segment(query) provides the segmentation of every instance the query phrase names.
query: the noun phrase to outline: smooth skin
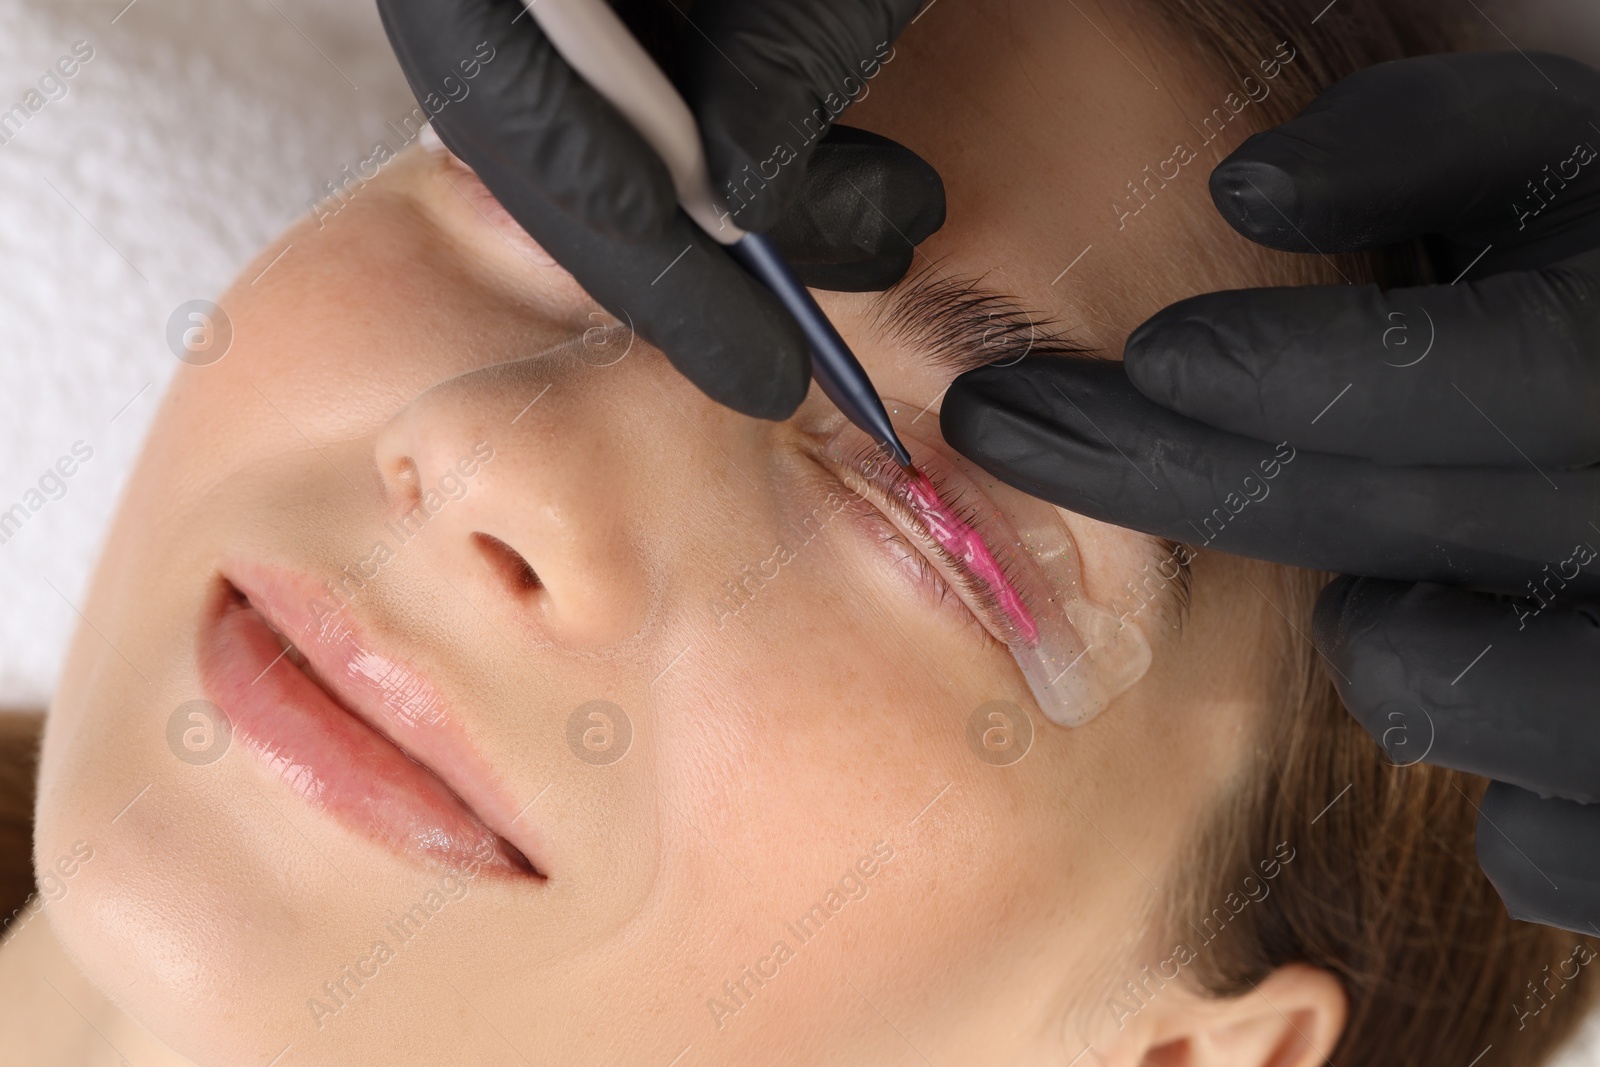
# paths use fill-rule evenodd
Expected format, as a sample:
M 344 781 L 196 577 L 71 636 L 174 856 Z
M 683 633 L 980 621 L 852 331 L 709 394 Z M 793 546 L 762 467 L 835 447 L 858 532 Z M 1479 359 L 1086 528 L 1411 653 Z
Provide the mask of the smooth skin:
M 838 416 L 814 390 L 791 421 L 758 422 L 711 402 L 645 343 L 594 328 L 609 318 L 443 154 L 417 150 L 394 162 L 321 229 L 309 220 L 285 235 L 223 300 L 236 334 L 224 360 L 178 374 L 110 534 L 46 729 L 36 848 L 41 869 L 87 845 L 64 889 L 0 949 L 0 1059 L 42 1064 L 489 1063 L 1065 1063 L 1091 1046 L 1098 1063 L 1313 1067 L 1335 1046 L 1345 1001 L 1332 975 L 1290 965 L 1238 999 L 1205 1000 L 1174 984 L 1118 1029 L 1104 1005 L 1111 991 L 1171 950 L 1154 919 L 1201 822 L 1237 784 L 1254 736 L 1282 709 L 1278 667 L 1298 640 L 1270 601 L 1278 571 L 1213 553 L 1194 562 L 1194 599 L 1181 631 L 1160 611 L 1142 618 L 1156 651 L 1149 674 L 1088 726 L 1068 732 L 1039 717 L 1032 751 L 1009 768 L 980 762 L 966 740 L 968 718 L 988 700 L 1030 701 L 1013 661 L 952 603 L 914 584 L 879 539 L 841 520 L 826 525 L 737 616 L 717 627 L 720 591 L 837 490 L 807 452 Z M 910 31 L 853 119 L 922 152 L 946 179 L 951 219 L 918 258 L 953 276 L 975 274 L 1072 326 L 1073 339 L 1115 355 L 1127 330 L 1164 304 L 1205 289 L 1292 280 L 1282 263 L 1252 253 L 1210 211 L 1198 169 L 1126 231 L 1101 203 L 1147 162 L 1168 157 L 1184 113 L 1228 92 L 1173 44 L 1085 3 L 1107 42 L 1074 9 L 1028 0 L 995 17 L 943 4 Z M 424 485 L 486 438 L 497 456 L 364 590 L 357 609 L 378 638 L 412 658 L 452 697 L 470 734 L 537 828 L 548 882 L 478 881 L 319 1027 L 307 1003 L 439 877 L 319 816 L 236 747 L 205 767 L 175 759 L 165 733 L 174 708 L 196 696 L 196 625 L 222 559 L 256 554 L 328 576 L 364 556 L 393 509 L 395 461 L 410 460 Z M 879 325 L 877 296 L 828 296 L 827 308 L 884 393 L 937 411 L 951 372 Z M 867 854 L 878 858 L 865 886 L 731 1015 L 708 1006 Z M 1151 538 L 1069 515 L 1090 597 L 1108 605 L 1158 550 Z M 570 712 L 595 697 L 620 704 L 635 728 L 627 757 L 603 768 L 576 759 L 565 738 Z M 515 593 L 474 534 L 500 538 L 538 571 L 541 589 Z M 1156 92 L 1127 58 L 1167 80 Z

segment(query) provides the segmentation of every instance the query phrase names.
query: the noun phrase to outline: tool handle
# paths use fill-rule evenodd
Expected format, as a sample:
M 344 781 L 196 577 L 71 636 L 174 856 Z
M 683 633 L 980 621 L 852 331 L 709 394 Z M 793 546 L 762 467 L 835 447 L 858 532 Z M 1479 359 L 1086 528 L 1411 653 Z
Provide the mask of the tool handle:
M 813 353 L 813 376 L 824 392 L 853 423 L 879 442 L 903 468 L 912 468 L 911 456 L 898 436 L 876 390 L 862 365 L 768 236 L 749 232 L 744 239 L 728 248 L 735 260 L 773 291 L 802 328 Z
M 725 206 L 712 187 L 697 122 L 680 94 L 605 0 L 524 0 L 524 5 L 568 65 L 624 117 L 660 157 L 670 173 L 681 208 L 710 236 L 721 244 L 730 245 L 744 237 L 746 232 L 733 223 Z

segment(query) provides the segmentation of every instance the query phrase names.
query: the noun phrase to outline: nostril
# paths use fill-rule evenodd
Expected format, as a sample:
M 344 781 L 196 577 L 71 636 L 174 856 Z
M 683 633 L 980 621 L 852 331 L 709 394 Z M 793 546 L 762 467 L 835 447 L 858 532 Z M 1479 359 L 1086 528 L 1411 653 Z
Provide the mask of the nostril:
M 493 569 L 498 573 L 514 593 L 525 593 L 541 587 L 541 583 L 537 574 L 528 562 L 513 548 L 494 536 L 476 531 L 472 536 L 480 551 Z
M 385 465 L 381 472 L 386 493 L 403 511 L 414 510 L 421 502 L 421 481 L 418 469 L 414 461 L 408 456 L 402 456 Z

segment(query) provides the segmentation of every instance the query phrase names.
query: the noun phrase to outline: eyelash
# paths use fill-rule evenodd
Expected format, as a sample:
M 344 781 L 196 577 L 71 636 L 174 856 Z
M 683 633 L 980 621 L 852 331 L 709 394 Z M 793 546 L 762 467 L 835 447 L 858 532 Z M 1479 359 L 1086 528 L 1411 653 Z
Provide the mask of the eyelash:
M 1011 642 L 1001 635 L 1013 634 L 1014 628 L 1000 604 L 998 591 L 974 574 L 965 563 L 936 542 L 915 510 L 903 500 L 910 478 L 897 464 L 885 462 L 875 446 L 866 446 L 852 458 L 850 468 L 855 471 L 872 470 L 875 475 L 862 477 L 873 493 L 863 495 L 886 531 L 884 541 L 897 543 L 911 554 L 906 558 L 917 566 L 918 577 L 933 586 L 943 600 L 955 595 L 979 625 L 986 640 L 1007 649 Z M 985 518 L 977 505 L 963 505 L 959 494 L 946 495 L 946 480 L 924 471 L 935 491 L 960 521 L 980 533 Z M 1000 567 L 1003 578 L 1031 613 L 1035 612 L 1034 599 L 1018 580 L 1017 570 L 1005 546 L 995 545 L 986 537 L 983 541 Z M 912 545 L 895 519 L 917 532 L 921 545 Z M 943 570 L 928 557 L 936 557 Z M 952 579 L 959 587 L 959 591 L 951 586 Z

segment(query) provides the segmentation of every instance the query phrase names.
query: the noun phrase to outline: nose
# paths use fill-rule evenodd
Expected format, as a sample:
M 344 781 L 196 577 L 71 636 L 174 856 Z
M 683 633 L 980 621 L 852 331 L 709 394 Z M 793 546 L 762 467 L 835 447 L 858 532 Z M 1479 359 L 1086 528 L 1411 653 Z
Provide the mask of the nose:
M 391 527 L 406 537 L 418 536 L 431 562 L 452 582 L 466 582 L 533 621 L 548 638 L 574 647 L 593 648 L 619 641 L 638 629 L 649 610 L 648 572 L 634 539 L 625 460 L 614 435 L 605 432 L 603 409 L 581 419 L 576 407 L 603 408 L 608 388 L 603 381 L 584 381 L 583 361 L 559 352 L 533 359 L 484 368 L 434 386 L 407 406 L 378 434 L 376 459 L 385 489 Z
M 701 397 L 642 342 L 618 360 L 625 338 L 601 346 L 580 340 L 534 358 L 475 370 L 432 387 L 391 419 L 379 433 L 374 450 L 393 531 L 420 544 L 425 557 L 452 584 L 466 583 L 493 603 L 509 607 L 548 640 L 576 649 L 599 649 L 625 640 L 645 626 L 662 592 L 663 561 L 675 558 L 667 543 L 684 534 L 685 471 L 710 467 L 698 452 L 712 448 L 725 454 L 758 447 L 763 424 L 717 407 Z

